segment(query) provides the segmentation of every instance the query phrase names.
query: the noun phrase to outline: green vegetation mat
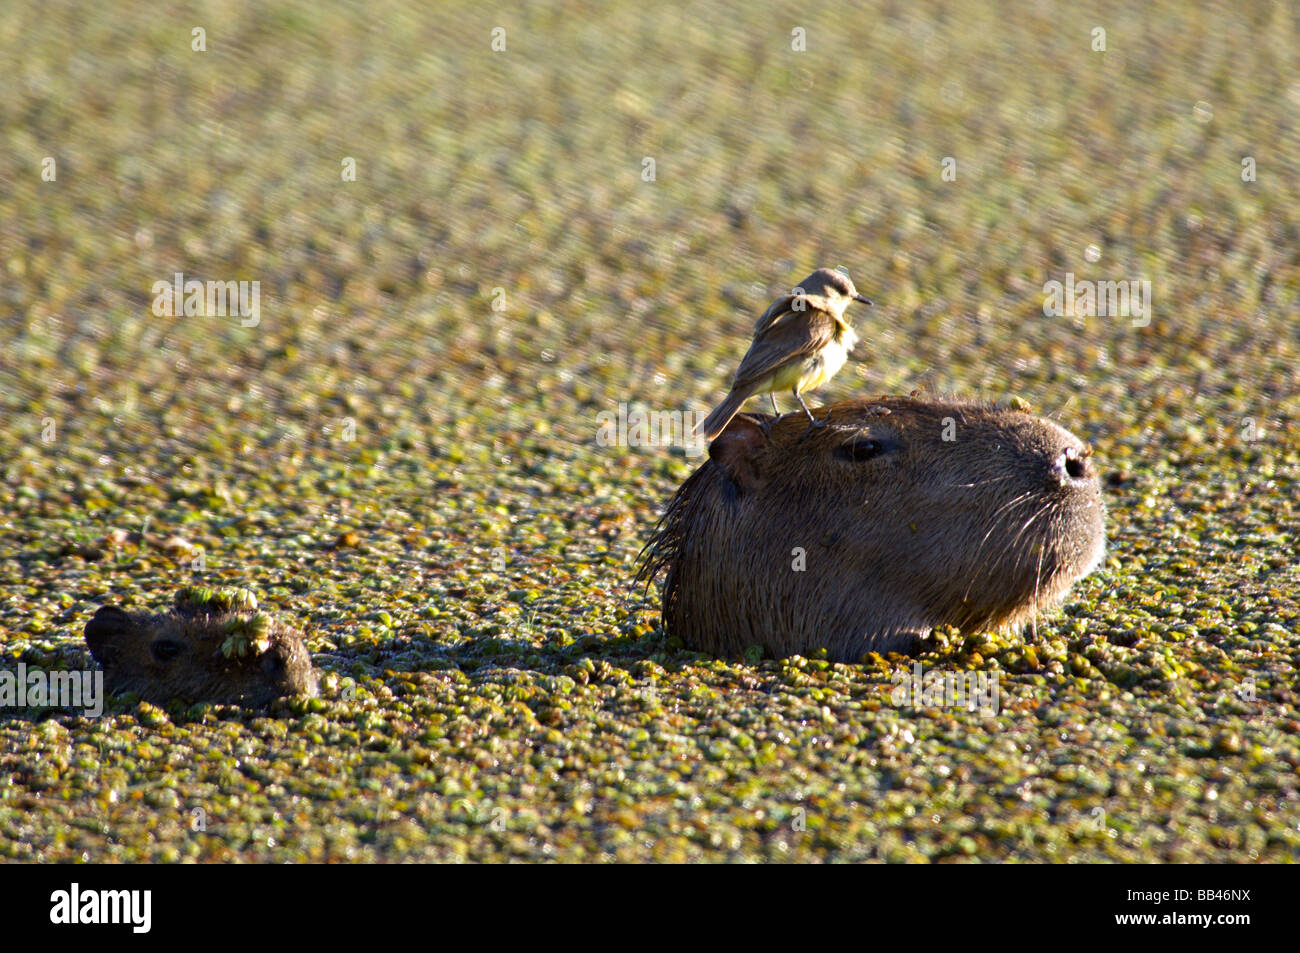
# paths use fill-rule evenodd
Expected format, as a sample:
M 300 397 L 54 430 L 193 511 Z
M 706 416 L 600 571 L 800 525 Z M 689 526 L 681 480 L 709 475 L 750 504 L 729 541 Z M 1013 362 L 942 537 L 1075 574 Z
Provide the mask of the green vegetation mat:
M 1300 521 L 1300 23 L 1285 3 L 1202 10 L 1181 2 L 1107 3 L 650 4 L 121 2 L 0 6 L 0 670 L 88 668 L 82 628 L 101 603 L 164 608 L 181 584 L 252 586 L 269 610 L 303 627 L 322 674 L 321 696 L 260 711 L 115 699 L 97 720 L 55 708 L 0 710 L 0 857 L 22 861 L 554 860 L 1293 861 L 1300 856 L 1297 525 Z M 1017 396 L 1093 443 L 1108 502 L 1108 561 L 1023 638 L 940 634 L 921 661 L 927 668 L 1000 673 L 998 713 L 894 706 L 889 695 L 911 660 L 713 660 L 682 649 L 659 629 L 656 594 L 632 586 L 635 557 L 670 494 L 700 460 L 682 446 L 600 446 L 600 415 L 630 408 L 706 410 L 721 396 L 761 309 L 816 265 L 844 266 L 876 306 L 853 315 L 864 343 L 814 402 L 918 389 L 1005 401 Z M 1149 280 L 1150 317 L 1044 315 L 1045 281 Z M 155 315 L 155 281 L 259 281 L 258 318 Z

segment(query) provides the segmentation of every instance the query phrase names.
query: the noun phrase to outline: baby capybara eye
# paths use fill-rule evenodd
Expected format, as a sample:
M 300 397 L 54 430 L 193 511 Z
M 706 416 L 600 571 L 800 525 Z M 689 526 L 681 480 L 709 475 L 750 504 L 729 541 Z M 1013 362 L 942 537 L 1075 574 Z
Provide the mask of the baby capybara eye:
M 181 651 L 182 647 L 180 643 L 175 641 L 165 639 L 161 639 L 152 643 L 150 647 L 151 654 L 156 661 L 165 663 L 170 661 L 176 657 Z

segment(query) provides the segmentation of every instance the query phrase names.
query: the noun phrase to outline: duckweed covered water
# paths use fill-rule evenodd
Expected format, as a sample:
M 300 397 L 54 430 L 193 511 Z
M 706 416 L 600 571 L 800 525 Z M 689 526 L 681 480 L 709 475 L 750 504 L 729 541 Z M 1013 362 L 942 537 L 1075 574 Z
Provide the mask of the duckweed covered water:
M 182 585 L 255 588 L 265 609 L 304 628 L 322 674 L 322 696 L 258 710 L 114 700 L 100 719 L 30 706 L 0 714 L 0 857 L 28 861 L 540 860 L 1291 861 L 1300 856 L 1300 721 L 1296 717 L 1300 224 L 1300 36 L 1282 4 L 1240 17 L 1163 1 L 1145 7 L 987 4 L 796 8 L 702 1 L 679 13 L 637 3 L 422 7 L 373 4 L 10 6 L 0 11 L 1 119 L 0 268 L 0 671 L 91 667 L 80 632 L 105 601 L 163 609 Z M 633 563 L 664 502 L 700 459 L 682 446 L 600 446 L 600 414 L 640 408 L 706 410 L 723 392 L 757 314 L 782 287 L 821 264 L 845 266 L 877 307 L 855 319 L 864 344 L 819 400 L 924 389 L 1030 404 L 1092 442 L 1106 483 L 1108 562 L 1021 638 L 941 631 L 919 660 L 924 670 L 998 674 L 997 710 L 894 704 L 915 660 L 705 659 L 663 637 L 655 597 L 632 586 Z M 155 281 L 260 281 L 260 318 L 155 315 Z M 1151 281 L 1147 317 L 1044 316 L 1045 281 Z M 808 52 L 791 50 L 793 27 L 806 29 Z

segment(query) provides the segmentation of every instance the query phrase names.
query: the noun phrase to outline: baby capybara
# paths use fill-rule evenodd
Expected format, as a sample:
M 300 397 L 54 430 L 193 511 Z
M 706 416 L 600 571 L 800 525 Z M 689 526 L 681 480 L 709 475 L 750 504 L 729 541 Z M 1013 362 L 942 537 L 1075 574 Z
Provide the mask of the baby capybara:
M 978 403 L 882 397 L 847 401 L 815 412 L 825 425 L 811 429 L 803 416 L 739 415 L 709 447 L 710 458 L 677 490 L 644 553 L 639 578 L 651 579 L 664 570 L 662 610 L 666 631 L 696 650 L 733 657 L 755 644 L 776 658 L 825 648 L 831 660 L 858 661 L 867 652 L 914 652 L 935 626 L 954 625 L 967 632 L 1017 626 L 1062 600 L 1071 585 L 1096 567 L 1104 552 L 1103 505 L 1089 447 L 1061 427 L 1029 413 Z
M 301 634 L 258 611 L 256 599 L 247 589 L 214 590 L 190 587 L 178 592 L 173 610 L 165 613 L 127 612 L 115 606 L 101 607 L 87 625 L 84 634 L 92 655 L 104 670 L 106 688 L 113 693 L 132 692 L 157 705 L 173 699 L 262 707 L 281 695 L 317 694 L 317 677 Z

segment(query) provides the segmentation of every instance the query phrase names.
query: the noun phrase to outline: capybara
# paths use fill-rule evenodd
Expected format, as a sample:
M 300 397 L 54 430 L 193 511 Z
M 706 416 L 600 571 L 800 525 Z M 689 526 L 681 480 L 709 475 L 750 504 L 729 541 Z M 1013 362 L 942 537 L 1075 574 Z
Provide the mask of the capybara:
M 317 693 L 316 675 L 301 634 L 258 610 L 256 598 L 249 590 L 188 587 L 177 592 L 173 609 L 167 613 L 129 612 L 115 606 L 103 606 L 86 625 L 85 638 L 93 656 L 104 670 L 106 688 L 113 693 L 134 692 L 147 701 L 161 705 L 173 699 L 263 707 L 279 696 Z
M 954 625 L 966 632 L 1017 626 L 1062 601 L 1070 586 L 1097 566 L 1104 552 L 1103 503 L 1089 447 L 1055 423 L 1022 411 L 967 401 L 882 397 L 841 402 L 817 414 L 829 425 L 811 430 L 802 414 L 737 416 L 710 446 L 708 459 L 678 488 L 643 554 L 638 579 L 652 579 L 663 570 L 662 609 L 666 631 L 692 649 L 732 658 L 757 645 L 773 656 L 808 655 L 823 647 L 834 661 L 859 661 L 867 651 L 913 653 L 935 626 Z

